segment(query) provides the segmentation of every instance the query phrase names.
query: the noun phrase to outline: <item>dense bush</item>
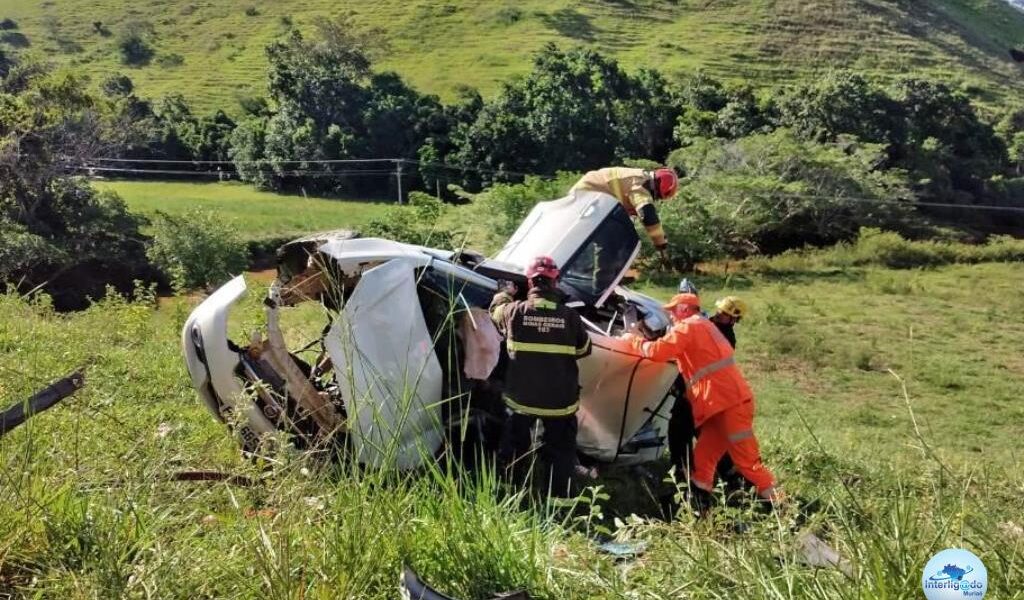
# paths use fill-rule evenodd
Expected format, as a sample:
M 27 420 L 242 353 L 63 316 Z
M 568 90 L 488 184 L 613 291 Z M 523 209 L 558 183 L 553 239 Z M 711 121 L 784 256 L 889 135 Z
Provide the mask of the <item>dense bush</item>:
M 127 65 L 138 66 L 147 64 L 156 53 L 151 44 L 152 28 L 148 23 L 133 22 L 128 24 L 123 32 L 118 36 L 117 45 L 123 63 Z
M 384 216 L 372 220 L 362 228 L 363 235 L 369 237 L 379 237 L 419 245 L 448 249 L 454 249 L 461 245 L 465 236 L 444 225 L 442 218 L 448 207 L 441 201 L 423 192 L 411 192 L 409 196 L 409 208 L 394 207 L 388 210 Z
M 486 214 L 490 215 L 489 225 L 498 236 L 509 237 L 537 202 L 560 198 L 566 195 L 569 189 L 579 178 L 579 173 L 560 172 L 553 178 L 527 177 L 522 184 L 496 184 L 477 194 L 462 194 L 480 206 Z
M 712 211 L 711 207 L 697 199 L 693 199 L 681 196 L 667 204 L 659 205 L 659 212 L 663 226 L 670 242 L 669 251 L 670 261 L 675 269 L 682 272 L 690 271 L 699 262 L 720 258 L 735 250 L 727 245 L 728 237 L 729 223 L 727 218 Z M 643 249 L 641 264 L 648 268 L 654 269 L 661 268 L 660 260 L 656 259 L 654 249 L 647 235 L 641 234 Z
M 246 248 L 234 227 L 214 212 L 196 209 L 180 217 L 173 217 L 161 211 L 153 220 L 153 240 L 147 252 L 150 259 L 171 281 L 175 288 L 181 290 L 204 287 L 213 287 L 242 272 L 246 268 L 248 257 Z

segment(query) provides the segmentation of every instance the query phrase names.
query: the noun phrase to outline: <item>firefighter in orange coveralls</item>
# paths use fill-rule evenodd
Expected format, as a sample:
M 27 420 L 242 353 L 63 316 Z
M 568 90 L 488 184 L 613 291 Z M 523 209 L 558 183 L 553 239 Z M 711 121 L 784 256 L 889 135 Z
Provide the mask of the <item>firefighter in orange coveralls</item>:
M 667 263 L 668 242 L 654 205 L 654 200 L 669 199 L 675 195 L 678 185 L 678 177 L 671 168 L 660 168 L 652 171 L 638 168 L 611 167 L 588 172 L 571 188 L 570 193 L 581 191 L 596 191 L 611 195 L 617 199 L 630 216 L 639 216 L 654 246 L 658 251 L 663 261 Z
M 683 293 L 675 296 L 664 308 L 669 311 L 674 323 L 666 335 L 657 341 L 645 341 L 630 333 L 625 337 L 649 360 L 660 361 L 674 360 L 686 384 L 686 394 L 692 408 L 695 423 L 700 428 L 694 454 L 691 481 L 694 487 L 709 492 L 714 489 L 714 474 L 719 461 L 727 452 L 738 471 L 755 486 L 760 497 L 774 502 L 780 499 L 773 476 L 762 463 L 758 443 L 753 431 L 754 401 L 751 389 L 735 364 L 732 347 L 714 324 L 701 313 L 699 299 L 695 294 Z

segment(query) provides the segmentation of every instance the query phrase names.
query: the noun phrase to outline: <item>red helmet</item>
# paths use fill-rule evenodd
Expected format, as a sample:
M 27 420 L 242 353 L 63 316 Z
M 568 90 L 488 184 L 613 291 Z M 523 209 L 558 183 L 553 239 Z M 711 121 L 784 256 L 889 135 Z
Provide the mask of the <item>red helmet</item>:
M 668 199 L 675 195 L 678 187 L 678 178 L 674 170 L 667 168 L 659 168 L 654 172 L 653 179 L 653 186 L 657 199 Z
M 539 256 L 534 259 L 526 271 L 527 279 L 533 280 L 536 277 L 544 277 L 553 281 L 559 277 L 560 273 L 559 269 L 555 262 L 551 257 L 545 256 Z

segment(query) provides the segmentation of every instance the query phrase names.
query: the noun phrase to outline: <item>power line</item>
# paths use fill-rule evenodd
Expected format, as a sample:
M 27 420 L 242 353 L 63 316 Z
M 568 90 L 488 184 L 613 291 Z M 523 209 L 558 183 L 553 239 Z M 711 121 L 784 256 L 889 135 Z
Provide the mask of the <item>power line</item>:
M 97 167 L 85 165 L 67 165 L 68 169 L 96 172 L 123 173 L 157 175 L 221 176 L 231 176 L 238 175 L 237 171 L 185 170 L 161 169 L 143 169 L 104 167 Z M 279 176 L 337 177 L 367 175 L 379 176 L 384 175 L 396 175 L 394 170 L 354 170 L 332 171 L 294 170 L 276 172 L 272 174 Z
M 526 177 L 532 176 L 550 179 L 551 175 L 542 175 L 502 169 L 492 169 L 484 167 L 464 166 L 402 158 L 329 159 L 297 159 L 281 160 L 271 159 L 249 160 L 193 160 L 171 159 L 139 159 L 106 157 L 90 158 L 87 162 L 110 163 L 169 164 L 176 165 L 249 165 L 271 166 L 282 164 L 317 164 L 330 165 L 388 163 L 398 166 L 405 164 L 458 171 Z
M 261 161 L 206 161 L 163 159 L 133 159 L 105 157 L 89 160 L 93 162 L 161 164 L 184 165 L 258 164 L 263 165 L 288 164 L 321 164 L 328 165 L 393 163 L 397 167 L 406 164 L 464 172 L 466 171 L 526 177 L 530 176 L 550 177 L 521 172 L 498 170 L 400 158 L 354 159 L 336 159 Z M 992 205 L 962 204 L 925 201 L 845 196 L 841 197 L 783 192 L 752 192 L 751 196 L 864 203 L 882 205 L 900 205 L 912 208 L 925 207 L 1024 213 L 1024 207 Z M 68 165 L 68 168 L 97 172 L 149 175 L 169 175 L 182 176 L 193 175 L 219 177 L 236 175 L 238 171 L 207 170 L 159 169 L 95 166 L 85 164 L 81 165 Z M 274 176 L 289 177 L 345 177 L 399 175 L 397 170 L 378 169 L 324 170 L 300 169 L 289 169 L 272 172 Z
M 298 163 L 319 164 L 372 163 L 385 162 L 389 163 L 408 162 L 417 162 L 410 159 L 380 158 L 360 159 L 312 159 L 274 160 L 270 159 L 250 160 L 192 160 L 170 159 L 139 159 L 125 158 L 100 157 L 88 159 L 91 162 L 136 163 L 190 164 L 205 165 L 216 165 L 225 164 L 229 165 L 242 164 L 289 164 Z

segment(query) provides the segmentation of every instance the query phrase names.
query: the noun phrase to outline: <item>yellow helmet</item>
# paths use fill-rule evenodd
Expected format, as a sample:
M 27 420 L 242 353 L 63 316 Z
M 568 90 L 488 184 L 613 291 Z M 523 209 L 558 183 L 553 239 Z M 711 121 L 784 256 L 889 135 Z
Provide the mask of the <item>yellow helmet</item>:
M 717 311 L 738 319 L 747 316 L 748 308 L 744 301 L 738 297 L 734 296 L 729 296 L 717 300 L 715 304 Z

